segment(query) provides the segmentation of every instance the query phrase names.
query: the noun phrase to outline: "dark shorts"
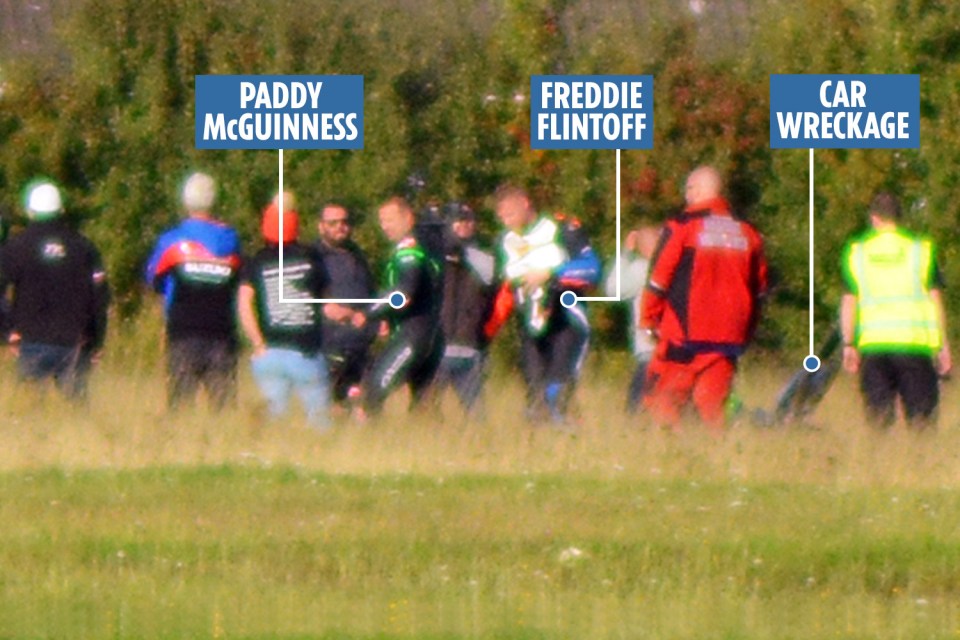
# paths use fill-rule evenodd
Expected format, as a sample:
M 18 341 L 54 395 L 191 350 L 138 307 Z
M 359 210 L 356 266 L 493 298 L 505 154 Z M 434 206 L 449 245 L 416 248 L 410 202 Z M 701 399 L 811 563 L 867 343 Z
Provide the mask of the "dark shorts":
M 238 359 L 236 344 L 233 340 L 204 337 L 178 337 L 167 340 L 168 405 L 173 409 L 186 401 L 193 401 L 201 387 L 205 388 L 214 407 L 220 409 L 233 401 L 236 395 L 236 374 Z
M 924 355 L 894 354 L 864 354 L 861 364 L 861 390 L 865 400 L 868 417 L 877 426 L 889 426 L 895 420 L 895 402 L 898 396 L 901 400 L 907 421 L 913 426 L 921 428 L 932 422 L 939 399 L 938 377 L 931 357 Z

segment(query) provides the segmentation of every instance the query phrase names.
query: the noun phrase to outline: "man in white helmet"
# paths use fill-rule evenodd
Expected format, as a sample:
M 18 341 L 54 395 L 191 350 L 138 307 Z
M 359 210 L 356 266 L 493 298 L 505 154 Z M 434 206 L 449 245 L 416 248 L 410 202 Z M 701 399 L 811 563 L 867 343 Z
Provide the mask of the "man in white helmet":
M 235 397 L 238 342 L 235 311 L 241 261 L 239 239 L 235 229 L 210 215 L 216 196 L 216 184 L 209 175 L 194 172 L 185 182 L 181 196 L 187 218 L 159 238 L 147 265 L 146 277 L 149 284 L 164 296 L 167 342 L 168 403 L 172 408 L 195 396 L 201 386 L 205 387 L 214 407 L 221 408 Z
M 63 219 L 63 205 L 59 189 L 48 180 L 30 183 L 25 192 L 25 209 L 30 223 L 24 231 L 11 239 L 4 248 L 0 265 L 0 296 L 5 296 L 12 287 L 10 344 L 19 351 L 18 372 L 22 380 L 54 379 L 57 385 L 69 398 L 85 397 L 90 364 L 102 347 L 106 329 L 109 295 L 104 268 L 97 248 Z

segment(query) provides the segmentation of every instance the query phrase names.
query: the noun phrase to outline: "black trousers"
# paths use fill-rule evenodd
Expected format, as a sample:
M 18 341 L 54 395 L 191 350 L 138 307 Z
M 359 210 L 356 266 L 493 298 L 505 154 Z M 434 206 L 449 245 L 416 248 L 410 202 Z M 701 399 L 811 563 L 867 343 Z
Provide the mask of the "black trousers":
M 899 354 L 864 354 L 861 364 L 861 390 L 865 400 L 869 420 L 877 426 L 889 426 L 895 420 L 895 403 L 897 396 L 901 399 L 907 421 L 913 427 L 922 428 L 929 425 L 933 420 L 939 399 L 938 377 L 931 357 L 923 355 Z
M 238 360 L 236 343 L 230 338 L 192 337 L 169 337 L 167 347 L 168 405 L 174 409 L 187 401 L 193 401 L 201 387 L 205 388 L 213 408 L 220 409 L 233 402 L 236 396 L 237 379 L 236 375 Z
M 579 326 L 568 323 L 539 337 L 523 335 L 521 339 L 521 367 L 527 390 L 527 419 L 539 420 L 545 417 L 544 411 L 549 410 L 555 418 L 565 414 L 569 400 L 579 376 L 589 346 L 589 333 Z
M 444 341 L 441 333 L 435 327 L 421 329 L 415 328 L 401 328 L 392 335 L 385 348 L 374 361 L 366 375 L 363 387 L 364 407 L 372 415 L 379 413 L 389 394 L 396 388 L 405 383 L 409 385 L 412 394 L 411 407 L 419 403 L 435 377 L 444 353 Z

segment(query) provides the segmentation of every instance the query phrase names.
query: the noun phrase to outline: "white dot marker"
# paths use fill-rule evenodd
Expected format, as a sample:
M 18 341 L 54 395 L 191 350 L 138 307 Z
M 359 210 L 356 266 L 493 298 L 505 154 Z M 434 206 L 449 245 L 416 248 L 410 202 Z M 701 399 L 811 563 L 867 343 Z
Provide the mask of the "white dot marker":
M 811 354 L 804 358 L 803 363 L 803 367 L 807 372 L 812 373 L 818 371 L 821 365 L 821 361 L 819 357 L 813 354 Z
M 405 305 L 407 300 L 405 294 L 399 291 L 395 291 L 390 294 L 388 298 L 390 306 L 394 309 L 400 309 Z
M 564 291 L 560 297 L 560 302 L 562 306 L 566 308 L 570 308 L 574 307 L 577 303 L 577 298 L 576 294 L 572 291 Z

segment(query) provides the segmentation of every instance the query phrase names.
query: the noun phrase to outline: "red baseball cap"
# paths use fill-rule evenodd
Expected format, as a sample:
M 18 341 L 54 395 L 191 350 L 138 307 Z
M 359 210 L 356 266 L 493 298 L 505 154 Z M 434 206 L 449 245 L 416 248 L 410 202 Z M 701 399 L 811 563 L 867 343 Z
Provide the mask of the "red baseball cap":
M 261 231 L 265 240 L 271 243 L 280 244 L 280 225 L 279 208 L 277 202 L 271 202 L 265 209 L 263 214 Z M 287 243 L 295 241 L 298 237 L 299 229 L 299 217 L 296 211 L 290 209 L 285 207 L 283 218 L 283 233 L 282 242 Z

